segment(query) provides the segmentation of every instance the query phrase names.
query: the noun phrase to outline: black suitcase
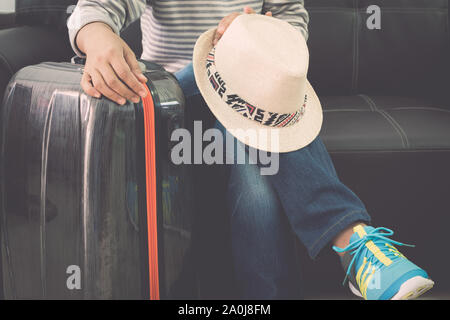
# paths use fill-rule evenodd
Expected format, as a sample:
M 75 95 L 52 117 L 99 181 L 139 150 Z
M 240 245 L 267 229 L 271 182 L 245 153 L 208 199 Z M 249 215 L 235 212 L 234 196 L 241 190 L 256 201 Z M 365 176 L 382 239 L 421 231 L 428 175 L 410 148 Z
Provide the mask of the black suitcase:
M 84 94 L 79 84 L 83 65 L 67 63 L 44 63 L 23 68 L 11 80 L 6 91 L 1 114 L 1 199 L 1 247 L 3 286 L 4 296 L 8 299 L 150 299 L 195 298 L 197 290 L 195 276 L 190 260 L 192 215 L 190 174 L 186 167 L 174 165 L 170 160 L 170 135 L 173 130 L 184 125 L 184 97 L 176 79 L 157 65 L 141 62 L 146 65 L 145 75 L 149 80 L 147 84 L 151 93 L 146 101 L 151 110 L 145 109 L 145 103 L 118 105 L 105 98 L 95 99 Z

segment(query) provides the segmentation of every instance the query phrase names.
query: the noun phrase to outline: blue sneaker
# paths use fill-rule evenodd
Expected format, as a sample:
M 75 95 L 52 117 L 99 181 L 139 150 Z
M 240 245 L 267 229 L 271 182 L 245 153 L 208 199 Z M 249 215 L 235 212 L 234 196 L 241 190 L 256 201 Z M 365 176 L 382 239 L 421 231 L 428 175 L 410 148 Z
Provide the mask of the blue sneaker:
M 353 228 L 354 234 L 351 236 L 350 243 L 346 248 L 339 248 L 333 245 L 334 250 L 339 253 L 345 252 L 341 260 L 342 264 L 347 271 L 344 283 L 349 278 L 349 285 L 350 289 L 354 294 L 367 300 L 403 300 L 416 298 L 433 287 L 434 283 L 425 271 L 410 261 L 394 247 L 394 244 L 399 245 L 406 245 L 386 237 L 393 235 L 393 231 L 386 228 L 375 228 L 368 226 L 357 225 Z

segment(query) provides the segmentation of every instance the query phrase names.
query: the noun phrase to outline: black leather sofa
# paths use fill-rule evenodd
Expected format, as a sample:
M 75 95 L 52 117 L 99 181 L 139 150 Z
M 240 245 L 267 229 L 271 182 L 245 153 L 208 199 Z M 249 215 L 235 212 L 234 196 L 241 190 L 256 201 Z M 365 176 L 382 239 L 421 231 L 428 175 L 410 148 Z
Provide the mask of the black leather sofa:
M 416 244 L 416 248 L 401 248 L 405 255 L 426 269 L 435 281 L 434 297 L 450 294 L 450 258 L 447 254 L 449 241 L 447 237 L 450 223 L 450 44 L 448 0 L 305 0 L 311 18 L 309 45 L 311 58 L 309 79 L 321 98 L 324 111 L 324 123 L 320 134 L 331 155 L 340 179 L 360 196 L 372 216 L 374 225 L 395 229 L 395 240 Z M 0 92 L 2 92 L 11 75 L 21 67 L 46 60 L 68 61 L 73 54 L 68 45 L 67 32 L 34 21 L 32 26 L 25 26 L 23 20 L 20 25 L 0 30 Z M 324 252 L 312 262 L 299 244 L 305 298 L 351 298 L 348 288 L 341 286 L 344 275 L 338 259 L 331 249 Z M 234 296 L 229 279 L 232 274 L 209 271 L 209 281 L 205 280 L 204 297 L 219 298 Z M 138 21 L 124 31 L 123 36 L 138 55 L 142 51 Z M 381 7 L 381 29 L 370 30 L 365 23 L 371 15 L 366 10 L 371 4 Z M 229 260 L 227 241 L 216 242 L 222 261 Z M 203 247 L 207 251 L 214 251 L 209 247 Z

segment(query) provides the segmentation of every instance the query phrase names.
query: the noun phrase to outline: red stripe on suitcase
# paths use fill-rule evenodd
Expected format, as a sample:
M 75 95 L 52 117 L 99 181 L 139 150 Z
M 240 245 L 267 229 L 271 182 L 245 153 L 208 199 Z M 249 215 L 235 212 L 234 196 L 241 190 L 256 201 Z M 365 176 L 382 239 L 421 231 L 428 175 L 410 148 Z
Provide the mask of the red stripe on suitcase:
M 156 159 L 155 122 L 154 103 L 150 91 L 145 84 L 147 95 L 143 100 L 145 135 L 145 150 L 146 172 L 147 206 L 147 222 L 149 269 L 149 277 L 150 299 L 153 300 L 160 300 L 159 285 L 158 256 L 157 225 L 157 210 L 156 187 Z

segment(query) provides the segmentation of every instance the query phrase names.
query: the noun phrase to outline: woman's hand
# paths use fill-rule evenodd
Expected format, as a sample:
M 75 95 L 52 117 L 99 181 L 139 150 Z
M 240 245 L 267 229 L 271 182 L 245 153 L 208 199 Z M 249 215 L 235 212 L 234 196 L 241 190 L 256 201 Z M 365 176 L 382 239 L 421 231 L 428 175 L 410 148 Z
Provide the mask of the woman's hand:
M 213 45 L 215 46 L 223 35 L 229 26 L 237 16 L 243 14 L 238 12 L 234 12 L 225 17 L 219 22 L 215 35 L 213 39 Z M 247 6 L 243 9 L 243 13 L 246 14 L 255 14 L 255 12 L 252 8 Z M 269 10 L 265 15 L 270 16 L 272 16 L 272 14 Z
M 86 55 L 86 62 L 81 83 L 82 88 L 88 95 L 99 98 L 103 95 L 121 105 L 125 104 L 127 99 L 136 103 L 147 94 L 143 85 L 147 80 L 141 71 L 134 53 L 122 39 L 112 31 L 110 27 L 100 22 L 96 22 L 87 25 L 80 30 L 76 39 L 77 45 Z

